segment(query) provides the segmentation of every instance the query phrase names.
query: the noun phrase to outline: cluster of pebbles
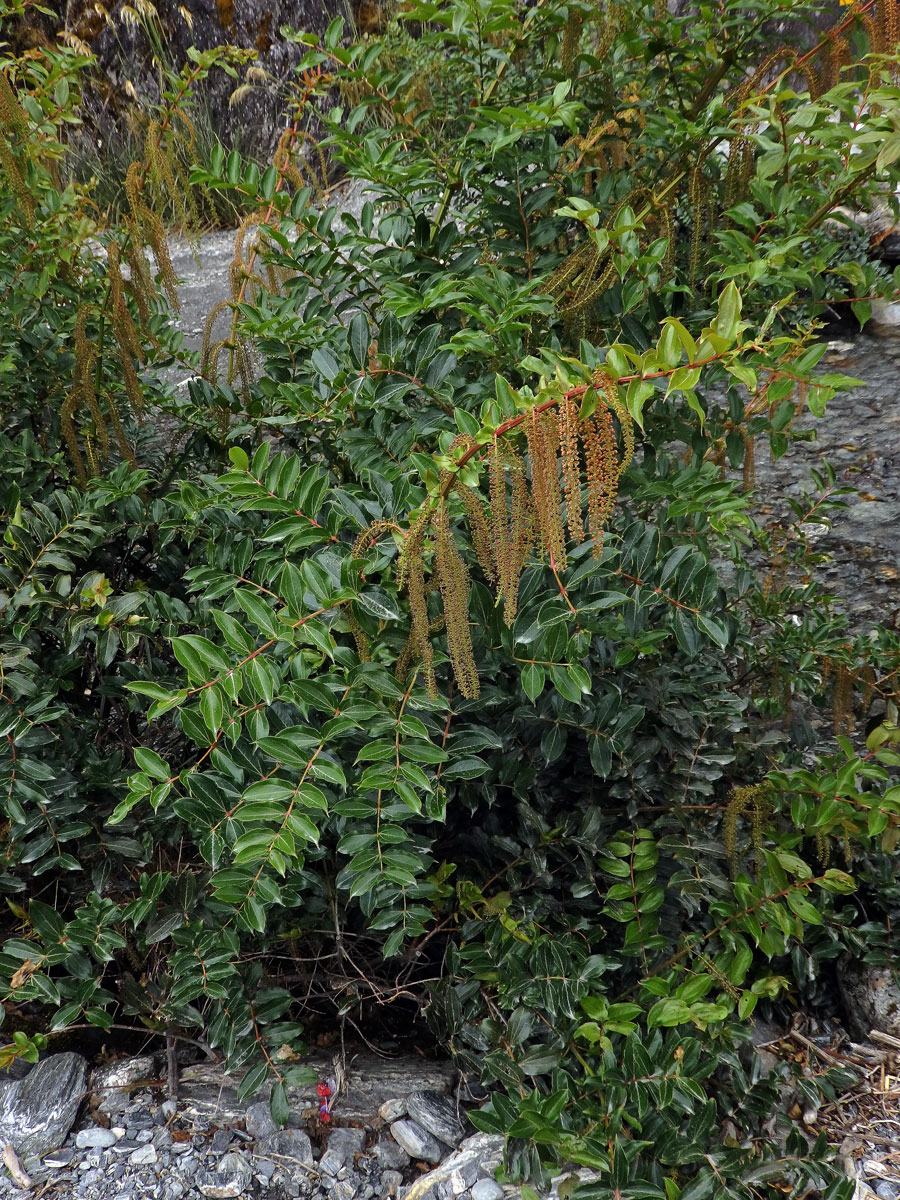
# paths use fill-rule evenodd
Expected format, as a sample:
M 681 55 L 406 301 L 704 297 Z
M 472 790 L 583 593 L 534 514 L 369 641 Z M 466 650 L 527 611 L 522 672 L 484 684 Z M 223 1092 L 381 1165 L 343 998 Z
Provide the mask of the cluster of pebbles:
M 47 1056 L 29 1072 L 23 1064 L 0 1076 L 0 1146 L 6 1171 L 0 1171 L 1 1200 L 35 1200 L 47 1196 L 87 1200 L 334 1200 L 517 1200 L 519 1188 L 495 1180 L 504 1147 L 501 1136 L 473 1133 L 454 1093 L 424 1088 L 381 1100 L 375 1110 L 364 1111 L 385 1089 L 360 1076 L 345 1093 L 345 1111 L 338 1094 L 331 1123 L 321 1126 L 303 1095 L 294 1093 L 287 1127 L 276 1127 L 265 1099 L 238 1107 L 234 1083 L 220 1067 L 183 1073 L 184 1095 L 168 1100 L 159 1080 L 147 1079 L 156 1062 L 148 1058 L 122 1060 L 90 1073 L 85 1059 L 73 1052 Z M 433 1084 L 436 1075 L 415 1062 L 405 1078 Z M 395 1067 L 391 1082 L 405 1077 Z

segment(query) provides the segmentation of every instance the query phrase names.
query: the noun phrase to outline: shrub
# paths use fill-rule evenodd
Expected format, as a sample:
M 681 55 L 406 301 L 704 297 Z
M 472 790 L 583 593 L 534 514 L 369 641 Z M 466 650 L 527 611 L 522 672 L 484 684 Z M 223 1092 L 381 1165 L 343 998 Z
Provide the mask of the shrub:
M 855 645 L 827 597 L 791 576 L 812 563 L 802 528 L 839 502 L 825 467 L 792 526 L 773 534 L 756 526 L 748 493 L 755 437 L 782 453 L 798 403 L 819 414 L 847 377 L 816 371 L 824 348 L 808 315 L 825 301 L 857 304 L 892 282 L 831 237 L 823 219 L 893 183 L 891 153 L 875 150 L 894 113 L 889 60 L 870 59 L 821 96 L 807 60 L 778 51 L 748 76 L 740 54 L 762 44 L 775 4 L 750 23 L 737 3 L 690 18 L 553 4 L 520 15 L 512 4 L 459 0 L 415 7 L 416 63 L 403 27 L 374 42 L 347 47 L 336 23 L 303 62 L 306 93 L 338 94 L 321 150 L 369 189 L 358 216 L 327 206 L 302 108 L 266 172 L 220 150 L 192 178 L 254 212 L 237 233 L 232 304 L 210 315 L 201 373 L 178 404 L 151 374 L 147 395 L 204 433 L 181 457 L 72 484 L 56 443 L 25 433 L 8 447 L 19 479 L 4 500 L 8 828 L 4 885 L 12 895 L 32 868 L 49 888 L 14 910 L 23 927 L 0 954 L 0 977 L 16 1014 L 54 1006 L 48 1030 L 140 1020 L 156 1031 L 193 1030 L 223 1052 L 248 1095 L 271 1078 L 273 1111 L 283 1119 L 306 1016 L 273 956 L 334 929 L 329 990 L 336 1015 L 353 1019 L 370 1003 L 418 993 L 441 963 L 430 1015 L 461 1063 L 494 1087 L 474 1121 L 509 1136 L 508 1171 L 540 1181 L 570 1161 L 595 1167 L 600 1180 L 582 1195 L 748 1196 L 757 1186 L 847 1188 L 796 1127 L 782 1150 L 767 1129 L 776 1083 L 758 1080 L 738 1050 L 755 1008 L 806 986 L 854 939 L 853 876 L 830 861 L 836 846 L 875 877 L 898 828 L 894 723 L 884 722 L 865 755 L 847 737 L 802 766 L 800 737 L 767 744 L 756 719 L 825 700 L 830 670 L 840 726 L 856 683 L 895 700 L 896 639 Z M 832 74 L 849 31 L 882 50 L 892 27 L 853 10 L 827 40 Z M 829 1096 L 847 1077 L 833 1070 L 796 1086 Z M 33 421 L 41 392 L 20 380 L 15 403 Z M 799 595 L 811 611 L 798 629 L 783 619 Z M 704 26 L 706 38 L 683 37 L 688 19 Z M 158 312 L 157 341 L 177 348 Z M 121 755 L 108 753 L 112 712 Z M 59 308 L 76 331 L 79 305 Z

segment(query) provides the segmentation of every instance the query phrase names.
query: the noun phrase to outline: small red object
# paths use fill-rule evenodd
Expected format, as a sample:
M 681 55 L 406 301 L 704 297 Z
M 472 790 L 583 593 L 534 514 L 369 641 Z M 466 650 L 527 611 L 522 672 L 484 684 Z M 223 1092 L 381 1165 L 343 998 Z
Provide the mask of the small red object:
M 325 1098 L 330 1097 L 331 1093 L 331 1090 L 327 1083 L 323 1082 L 318 1084 L 317 1091 L 318 1096 Z
M 322 1110 L 320 1113 L 320 1121 L 325 1124 L 330 1123 L 331 1119 L 331 1113 L 326 1110 Z

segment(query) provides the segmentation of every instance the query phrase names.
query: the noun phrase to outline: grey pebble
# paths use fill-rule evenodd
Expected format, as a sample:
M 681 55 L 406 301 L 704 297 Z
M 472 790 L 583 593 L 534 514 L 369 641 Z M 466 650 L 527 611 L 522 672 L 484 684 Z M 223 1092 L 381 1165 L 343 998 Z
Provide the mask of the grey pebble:
M 233 1139 L 233 1132 L 229 1129 L 223 1128 L 215 1131 L 211 1140 L 210 1148 L 215 1153 L 224 1153 L 232 1143 Z
M 881 1180 L 876 1184 L 874 1189 L 877 1196 L 882 1200 L 897 1200 L 900 1195 L 900 1184 L 885 1180 Z
M 124 1137 L 117 1142 L 113 1148 L 116 1153 L 121 1154 L 130 1153 L 140 1147 L 142 1143 L 133 1138 Z
M 268 1184 L 271 1180 L 277 1169 L 276 1164 L 270 1160 L 263 1158 L 255 1162 L 255 1167 L 257 1176 L 263 1184 Z
M 67 1166 L 71 1164 L 74 1158 L 74 1151 L 69 1148 L 62 1148 L 46 1154 L 42 1161 L 44 1166 L 55 1168 Z
M 246 1157 L 242 1154 L 237 1152 L 229 1152 L 220 1159 L 216 1167 L 216 1174 L 236 1174 L 248 1176 L 252 1175 L 252 1168 Z
M 400 1098 L 386 1100 L 378 1109 L 378 1114 L 384 1121 L 388 1123 L 401 1118 L 407 1114 L 407 1103 L 405 1099 Z
M 350 1181 L 337 1181 L 332 1191 L 332 1196 L 333 1200 L 357 1200 L 357 1189 Z
M 160 1106 L 160 1111 L 165 1118 L 168 1119 L 174 1116 L 177 1112 L 177 1105 L 176 1101 L 167 1098 Z
M 504 1195 L 503 1187 L 499 1183 L 492 1179 L 483 1178 L 479 1180 L 472 1186 L 470 1194 L 472 1200 L 501 1200 Z
M 158 1157 L 157 1150 L 150 1144 L 144 1144 L 132 1152 L 129 1160 L 133 1165 L 138 1166 L 154 1164 L 158 1161 Z
M 383 1195 L 387 1197 L 396 1197 L 403 1182 L 403 1176 L 397 1171 L 388 1170 L 383 1173 L 382 1178 Z
M 114 1145 L 117 1140 L 116 1135 L 111 1130 L 95 1126 L 77 1132 L 75 1142 L 77 1147 L 81 1149 L 89 1148 L 98 1149 L 103 1149 Z

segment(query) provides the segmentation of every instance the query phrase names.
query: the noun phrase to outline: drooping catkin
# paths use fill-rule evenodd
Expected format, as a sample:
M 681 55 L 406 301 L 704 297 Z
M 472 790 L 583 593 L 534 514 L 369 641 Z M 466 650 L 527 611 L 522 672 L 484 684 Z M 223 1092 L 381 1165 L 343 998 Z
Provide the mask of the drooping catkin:
M 384 537 L 396 531 L 398 527 L 392 522 L 387 520 L 379 520 L 362 530 L 354 541 L 351 551 L 351 559 L 362 559 L 366 557 L 369 551 Z
M 883 42 L 885 51 L 889 54 L 893 54 L 900 43 L 900 5 L 897 0 L 880 0 L 878 7 L 878 17 L 883 33 Z
M 139 222 L 146 240 L 150 247 L 155 260 L 162 290 L 171 306 L 176 312 L 180 310 L 180 303 L 177 288 L 177 277 L 171 260 L 166 233 L 159 217 L 151 208 L 141 203 L 140 208 Z
M 751 434 L 745 432 L 744 437 L 743 480 L 743 487 L 745 491 L 749 491 L 754 487 L 756 475 L 755 444 L 755 437 Z
M 449 654 L 458 686 L 467 699 L 477 698 L 480 689 L 478 674 L 474 658 L 468 614 L 470 584 L 468 569 L 457 547 L 449 522 L 448 506 L 446 500 L 442 499 L 434 516 L 435 550 L 435 562 L 443 605 Z
M 578 436 L 579 416 L 578 407 L 570 396 L 564 396 L 560 401 L 558 407 L 558 427 L 565 502 L 565 516 L 569 539 L 580 543 L 584 534 L 581 513 L 582 504 L 581 491 L 581 479 Z
M 737 824 L 739 819 L 749 808 L 751 817 L 751 840 L 757 859 L 761 857 L 764 847 L 765 817 L 772 811 L 764 783 L 753 785 L 733 787 L 723 820 L 722 833 L 724 845 L 734 874 L 738 871 Z
M 359 660 L 363 663 L 371 662 L 371 643 L 369 637 L 355 617 L 348 609 L 344 614 L 349 629 L 354 639 Z
M 503 440 L 494 436 L 489 459 L 490 481 L 490 500 L 493 550 L 496 569 L 496 587 L 498 599 L 503 601 L 505 625 L 512 627 L 516 617 L 521 574 L 533 540 L 533 508 L 528 486 L 525 462 L 516 449 Z M 508 504 L 506 480 L 508 471 L 510 482 L 510 496 Z
M 132 356 L 140 361 L 144 359 L 144 352 L 126 300 L 124 282 L 121 274 L 120 249 L 118 242 L 113 238 L 107 245 L 107 276 L 109 285 L 111 321 L 116 339 L 123 356 Z
M 586 466 L 588 507 L 588 530 L 592 543 L 592 554 L 595 559 L 600 557 L 603 548 L 606 520 L 617 491 L 618 469 L 617 461 L 610 462 L 610 435 L 612 420 L 608 410 L 601 406 L 596 414 L 588 416 L 583 420 L 579 431 L 583 447 Z
M 573 76 L 575 62 L 580 46 L 583 21 L 582 14 L 576 9 L 569 9 L 560 47 L 560 66 L 563 73 L 570 78 Z
M 18 201 L 21 215 L 25 225 L 30 229 L 34 224 L 35 207 L 32 195 L 26 184 L 12 149 L 3 132 L 0 129 L 0 163 L 12 190 L 15 194 Z
M 5 73 L 0 70 L 0 124 L 11 130 L 20 138 L 25 138 L 28 127 L 27 118 Z
M 496 578 L 496 565 L 493 552 L 491 530 L 489 526 L 482 501 L 471 488 L 462 482 L 457 476 L 452 485 L 463 506 L 471 533 L 477 559 L 488 580 L 493 583 Z
M 73 418 L 74 411 L 79 401 L 77 383 L 69 392 L 65 398 L 61 407 L 60 416 L 61 426 L 66 444 L 79 481 L 83 486 L 87 484 L 88 474 L 78 441 Z
M 411 638 L 414 650 L 421 660 L 426 690 L 430 698 L 436 698 L 438 694 L 433 662 L 434 653 L 429 634 L 429 623 L 424 569 L 425 535 L 431 523 L 432 515 L 430 510 L 425 508 L 408 529 L 398 560 L 397 578 L 398 586 L 405 587 L 409 598 L 411 617 Z
M 108 430 L 97 400 L 95 380 L 95 370 L 97 354 L 96 347 L 87 337 L 87 323 L 91 310 L 89 305 L 82 305 L 77 312 L 74 330 L 75 364 L 73 394 L 77 397 L 73 409 L 79 405 L 87 408 L 94 422 L 95 434 L 100 443 L 103 455 L 109 455 L 110 443 Z M 93 464 L 93 456 L 89 455 L 92 476 L 98 473 Z
M 833 719 L 833 727 L 835 735 L 849 734 L 855 730 L 855 717 L 853 709 L 853 694 L 856 680 L 854 672 L 843 663 L 838 662 L 835 666 L 835 672 L 832 695 Z
M 860 13 L 857 18 L 864 29 L 868 42 L 869 53 L 884 53 L 884 36 L 880 21 L 873 19 L 870 13 Z
M 706 182 L 700 167 L 695 167 L 690 176 L 689 194 L 691 211 L 691 233 L 688 268 L 688 280 L 690 288 L 695 286 L 699 272 L 702 246 L 704 239 L 704 228 L 707 211 Z
M 531 461 L 532 491 L 538 531 L 543 551 L 549 556 L 552 568 L 565 571 L 567 564 L 566 547 L 562 521 L 559 473 L 557 461 L 558 433 L 555 413 L 540 410 L 538 405 L 528 411 L 525 424 L 529 453 Z
M 618 382 L 607 370 L 602 368 L 594 373 L 593 380 L 594 386 L 600 393 L 607 408 L 611 410 L 618 420 L 622 436 L 623 448 L 617 471 L 618 476 L 622 475 L 633 459 L 635 448 L 634 421 L 621 397 Z

